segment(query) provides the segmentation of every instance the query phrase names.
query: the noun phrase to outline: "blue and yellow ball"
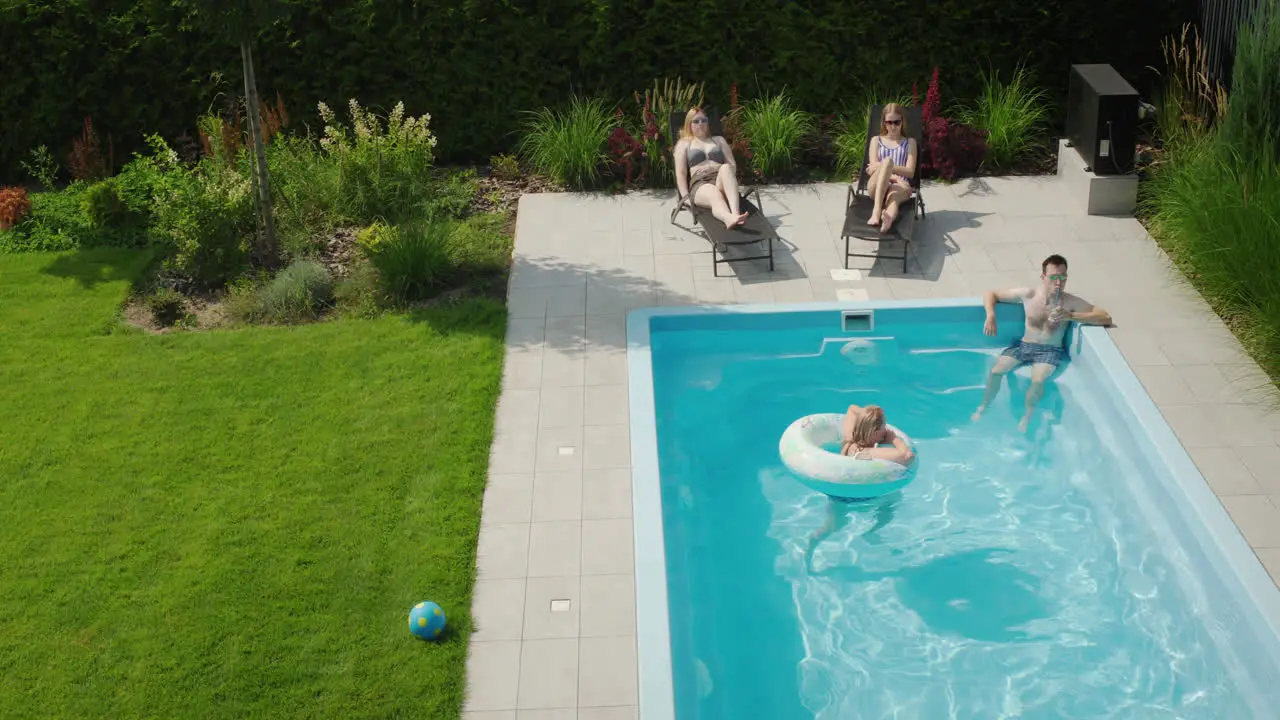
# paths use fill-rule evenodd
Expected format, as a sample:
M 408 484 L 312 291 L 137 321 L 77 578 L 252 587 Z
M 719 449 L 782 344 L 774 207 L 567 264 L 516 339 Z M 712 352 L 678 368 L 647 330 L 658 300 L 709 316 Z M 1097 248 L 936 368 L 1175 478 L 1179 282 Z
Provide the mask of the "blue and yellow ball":
M 415 605 L 411 610 L 409 616 L 409 631 L 421 640 L 435 640 L 442 634 L 446 625 L 446 617 L 441 607 L 432 601 L 423 601 Z

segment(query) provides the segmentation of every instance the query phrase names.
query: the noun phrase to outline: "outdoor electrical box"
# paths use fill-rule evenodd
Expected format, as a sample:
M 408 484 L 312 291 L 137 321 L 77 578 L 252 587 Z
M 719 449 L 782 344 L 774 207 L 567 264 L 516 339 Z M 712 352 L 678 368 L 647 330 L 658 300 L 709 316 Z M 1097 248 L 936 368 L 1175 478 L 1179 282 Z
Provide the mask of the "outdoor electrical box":
M 1069 80 L 1066 131 L 1068 141 L 1075 147 L 1090 171 L 1097 175 L 1120 175 L 1133 173 L 1136 150 L 1136 136 L 1139 108 L 1139 94 L 1110 64 L 1077 64 L 1072 66 Z

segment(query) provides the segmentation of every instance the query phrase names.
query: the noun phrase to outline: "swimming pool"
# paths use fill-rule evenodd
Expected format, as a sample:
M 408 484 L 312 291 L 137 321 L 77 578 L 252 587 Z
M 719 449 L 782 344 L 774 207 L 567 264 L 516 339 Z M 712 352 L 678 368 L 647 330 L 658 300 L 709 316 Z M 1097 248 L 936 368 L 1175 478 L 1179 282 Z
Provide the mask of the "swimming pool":
M 694 718 L 1270 718 L 1280 706 L 1280 595 L 1102 328 L 1076 328 L 1071 335 L 1072 360 L 1051 383 L 1026 434 L 1016 432 L 1027 375 L 1014 376 L 982 420 L 971 421 L 991 358 L 1021 330 L 1021 307 L 1000 306 L 998 338 L 981 335 L 982 309 L 976 300 L 646 309 L 628 317 L 641 714 L 645 719 Z M 836 505 L 796 481 L 778 458 L 778 437 L 795 418 L 818 412 L 841 412 L 851 403 L 876 403 L 916 442 L 920 465 L 914 482 L 882 500 Z M 844 327 L 842 310 L 870 311 L 858 326 Z M 852 338 L 869 338 L 870 351 L 840 352 Z

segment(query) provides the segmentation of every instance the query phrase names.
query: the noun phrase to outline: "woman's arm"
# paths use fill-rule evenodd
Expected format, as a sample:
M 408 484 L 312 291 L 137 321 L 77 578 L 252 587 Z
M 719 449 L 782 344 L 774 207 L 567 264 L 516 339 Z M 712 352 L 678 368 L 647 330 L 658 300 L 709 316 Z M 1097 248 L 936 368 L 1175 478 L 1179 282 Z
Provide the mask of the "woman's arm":
M 918 148 L 917 144 L 913 138 L 907 138 L 908 144 L 908 158 L 906 166 L 895 166 L 893 172 L 907 178 L 913 178 L 917 166 Z
M 725 138 L 721 136 L 715 136 L 715 141 L 721 148 L 726 159 L 726 163 L 731 167 L 736 175 L 737 173 L 737 169 L 736 160 L 731 147 Z
M 867 166 L 869 174 L 875 172 L 879 164 L 878 150 L 879 136 L 873 136 L 868 144 L 868 149 Z
M 687 156 L 685 149 L 686 141 L 682 139 L 677 142 L 673 149 L 675 169 L 675 174 L 678 192 L 681 198 L 687 197 L 689 190 Z
M 845 415 L 842 425 L 842 435 L 844 442 L 851 442 L 855 423 L 862 410 L 860 406 L 856 405 L 850 405 Z
M 893 432 L 892 437 L 893 448 L 873 448 L 871 452 L 872 457 L 889 460 L 904 465 L 909 465 L 914 459 L 914 454 L 910 448 L 902 438 L 897 434 Z

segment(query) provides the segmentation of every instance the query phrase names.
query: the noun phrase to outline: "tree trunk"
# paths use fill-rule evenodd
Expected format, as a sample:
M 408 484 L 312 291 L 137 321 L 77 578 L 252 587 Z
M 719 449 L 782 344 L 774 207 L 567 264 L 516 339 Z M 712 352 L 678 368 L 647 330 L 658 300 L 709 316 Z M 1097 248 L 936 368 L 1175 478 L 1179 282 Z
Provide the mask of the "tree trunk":
M 263 232 L 258 250 L 261 262 L 272 268 L 278 263 L 279 253 L 274 224 L 270 183 L 262 131 L 261 106 L 258 94 L 251 46 L 247 37 L 241 43 L 241 49 L 245 83 L 246 111 L 251 139 L 251 174 L 255 179 L 256 203 L 259 209 Z

